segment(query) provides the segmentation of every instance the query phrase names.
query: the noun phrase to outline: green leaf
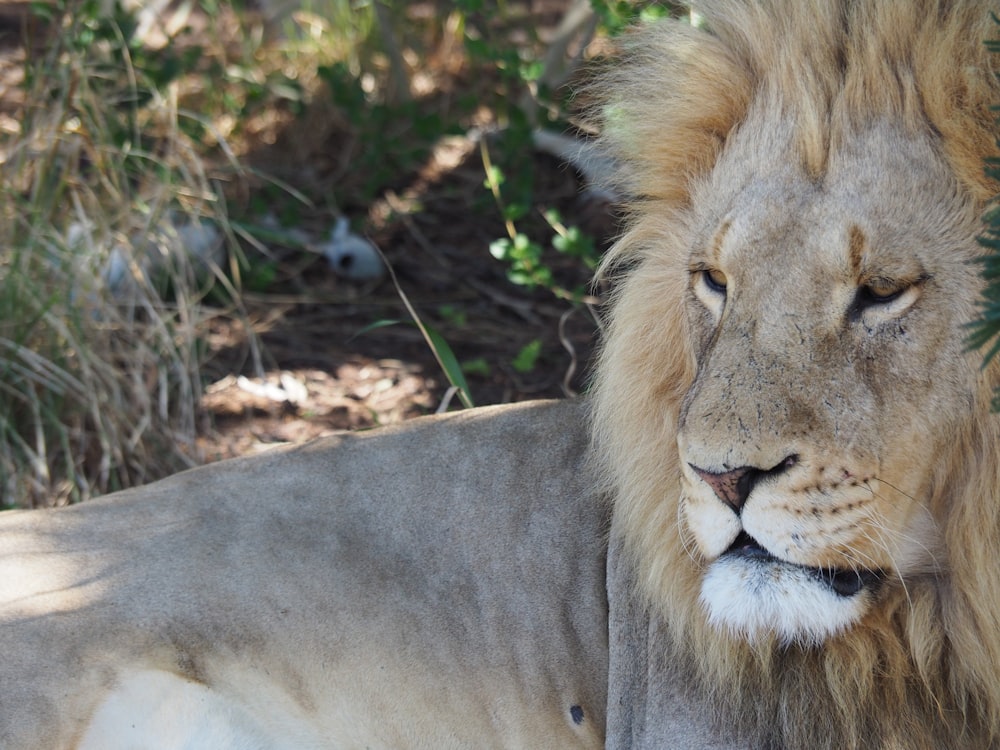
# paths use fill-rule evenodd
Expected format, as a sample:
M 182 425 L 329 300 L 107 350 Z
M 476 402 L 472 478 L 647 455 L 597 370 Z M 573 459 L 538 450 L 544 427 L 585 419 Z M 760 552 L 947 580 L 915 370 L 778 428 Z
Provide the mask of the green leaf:
M 525 216 L 530 211 L 530 206 L 517 202 L 512 202 L 503 208 L 503 216 L 506 221 L 517 221 Z
M 465 406 L 470 408 L 474 405 L 471 396 L 470 390 L 461 366 L 448 343 L 440 333 L 427 323 L 422 323 L 423 327 L 449 382 L 459 390 L 459 396 Z
M 512 270 L 507 273 L 507 277 L 510 282 L 520 286 L 532 287 L 537 284 L 531 274 L 521 271 Z
M 540 78 L 544 71 L 544 64 L 540 61 L 531 61 L 521 65 L 519 73 L 522 80 L 526 82 L 536 81 Z
M 488 188 L 498 187 L 504 184 L 505 177 L 499 166 L 495 165 L 490 165 L 486 170 L 486 178 L 483 185 Z
M 490 243 L 489 248 L 490 254 L 495 258 L 502 261 L 506 260 L 510 254 L 512 247 L 511 239 L 506 238 L 500 238 Z
M 517 372 L 524 374 L 533 370 L 536 366 L 541 350 L 542 342 L 538 339 L 534 339 L 522 348 L 513 360 L 511 364 Z
M 486 376 L 490 375 L 492 369 L 486 359 L 482 357 L 479 357 L 471 360 L 467 360 L 462 363 L 462 371 L 469 375 L 475 375 Z

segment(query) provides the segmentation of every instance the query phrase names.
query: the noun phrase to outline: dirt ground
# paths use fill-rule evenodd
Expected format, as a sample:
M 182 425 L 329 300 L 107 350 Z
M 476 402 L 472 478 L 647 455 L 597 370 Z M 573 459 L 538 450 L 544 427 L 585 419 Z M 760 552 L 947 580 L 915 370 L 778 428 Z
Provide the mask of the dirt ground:
M 247 292 L 244 304 L 263 350 L 256 368 L 244 330 L 227 320 L 213 331 L 204 400 L 205 426 L 199 446 L 208 460 L 254 451 L 275 443 L 300 441 L 339 430 L 367 428 L 460 406 L 434 354 L 411 319 L 390 276 L 374 282 L 355 282 L 337 275 L 325 258 L 297 249 L 270 247 L 271 260 L 278 259 L 278 275 L 263 293 Z M 490 242 L 506 234 L 500 211 L 483 186 L 484 168 L 477 137 L 473 132 L 439 138 L 424 160 L 382 185 L 371 203 L 352 205 L 349 196 L 338 208 L 383 252 L 401 288 L 424 321 L 438 331 L 466 367 L 471 399 L 478 405 L 574 395 L 585 390 L 598 331 L 597 292 L 585 303 L 568 302 L 543 289 L 527 289 L 507 281 L 504 265 L 489 254 Z M 310 116 L 295 118 L 271 139 L 274 143 L 247 156 L 252 163 L 315 198 L 332 193 L 350 196 L 353 163 L 365 163 L 364 144 L 352 141 L 352 131 L 333 110 L 325 119 L 321 107 Z M 518 226 L 546 243 L 553 233 L 540 217 L 543 209 L 557 208 L 566 225 L 577 225 L 593 236 L 599 249 L 605 248 L 616 230 L 613 206 L 590 194 L 574 169 L 547 153 L 532 154 L 533 210 Z M 550 250 L 545 259 L 564 288 L 587 288 L 591 272 L 580 262 Z M 434 73 L 439 91 L 454 93 L 475 83 L 475 75 L 464 66 L 439 59 Z M 559 23 L 568 1 L 530 2 L 530 19 L 542 35 Z M 334 214 L 328 206 L 303 214 L 300 228 L 315 238 L 329 227 Z M 537 360 L 528 369 L 514 367 L 518 353 L 533 341 L 541 342 Z
M 295 274 L 282 284 L 288 291 L 246 296 L 247 308 L 263 348 L 264 377 L 255 376 L 245 332 L 225 322 L 214 333 L 204 407 L 208 423 L 200 445 L 209 460 L 249 452 L 277 442 L 299 441 L 339 430 L 365 428 L 459 406 L 432 351 L 410 319 L 391 278 L 362 284 L 337 276 L 323 257 L 297 257 Z M 371 236 L 394 269 L 398 282 L 420 315 L 444 337 L 461 363 L 476 363 L 466 375 L 475 405 L 574 395 L 585 389 L 598 328 L 595 308 L 560 300 L 545 290 L 531 291 L 506 280 L 503 266 L 487 253 L 490 242 L 503 234 L 503 224 L 471 198 L 483 179 L 481 164 L 474 158 L 463 161 L 420 190 L 421 211 L 388 221 Z M 562 215 L 587 226 L 605 241 L 614 223 L 607 205 L 584 195 L 577 175 L 555 159 L 540 153 L 536 165 L 536 193 L 540 202 L 560 207 Z M 567 284 L 587 284 L 589 274 L 575 261 L 553 257 Z M 521 373 L 512 363 L 523 348 L 536 339 L 542 344 L 535 366 Z M 369 329 L 372 324 L 388 319 L 401 323 Z

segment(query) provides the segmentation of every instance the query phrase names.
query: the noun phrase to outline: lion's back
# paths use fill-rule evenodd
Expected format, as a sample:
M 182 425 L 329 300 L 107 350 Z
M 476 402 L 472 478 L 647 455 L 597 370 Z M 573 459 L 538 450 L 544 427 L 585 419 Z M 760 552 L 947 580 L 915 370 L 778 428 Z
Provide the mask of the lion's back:
M 507 746 L 601 746 L 604 726 L 607 656 L 604 538 L 606 509 L 594 492 L 583 406 L 561 403 L 482 410 L 369 434 L 339 437 L 267 456 L 194 470 L 137 491 L 57 512 L 13 514 L 0 529 L 10 543 L 0 558 L 0 628 L 20 647 L 0 665 L 0 746 L 59 747 L 109 691 L 153 673 L 212 689 L 260 716 L 276 710 L 285 722 L 308 723 L 320 737 L 373 746 L 457 747 L 488 736 Z M 76 697 L 60 706 L 57 697 L 69 693 Z

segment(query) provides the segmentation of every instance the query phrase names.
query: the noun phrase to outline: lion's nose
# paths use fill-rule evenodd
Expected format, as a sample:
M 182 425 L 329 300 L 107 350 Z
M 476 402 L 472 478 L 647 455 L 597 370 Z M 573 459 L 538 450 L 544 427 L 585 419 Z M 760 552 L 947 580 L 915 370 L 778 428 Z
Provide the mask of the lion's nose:
M 790 455 L 774 466 L 768 469 L 750 466 L 746 466 L 722 472 L 712 472 L 690 464 L 691 469 L 697 473 L 699 477 L 709 485 L 718 498 L 739 515 L 750 494 L 761 479 L 781 473 L 794 466 L 798 459 L 797 455 Z

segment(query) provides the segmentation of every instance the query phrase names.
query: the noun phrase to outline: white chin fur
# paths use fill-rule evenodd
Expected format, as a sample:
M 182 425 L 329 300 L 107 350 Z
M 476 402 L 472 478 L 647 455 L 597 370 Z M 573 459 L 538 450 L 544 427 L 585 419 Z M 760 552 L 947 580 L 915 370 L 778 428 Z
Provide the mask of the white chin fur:
M 784 644 L 817 645 L 857 623 L 866 611 L 871 594 L 864 590 L 851 597 L 841 597 L 804 569 L 780 562 L 724 556 L 711 564 L 702 583 L 700 602 L 706 607 L 711 625 L 750 642 L 757 642 L 774 637 Z

